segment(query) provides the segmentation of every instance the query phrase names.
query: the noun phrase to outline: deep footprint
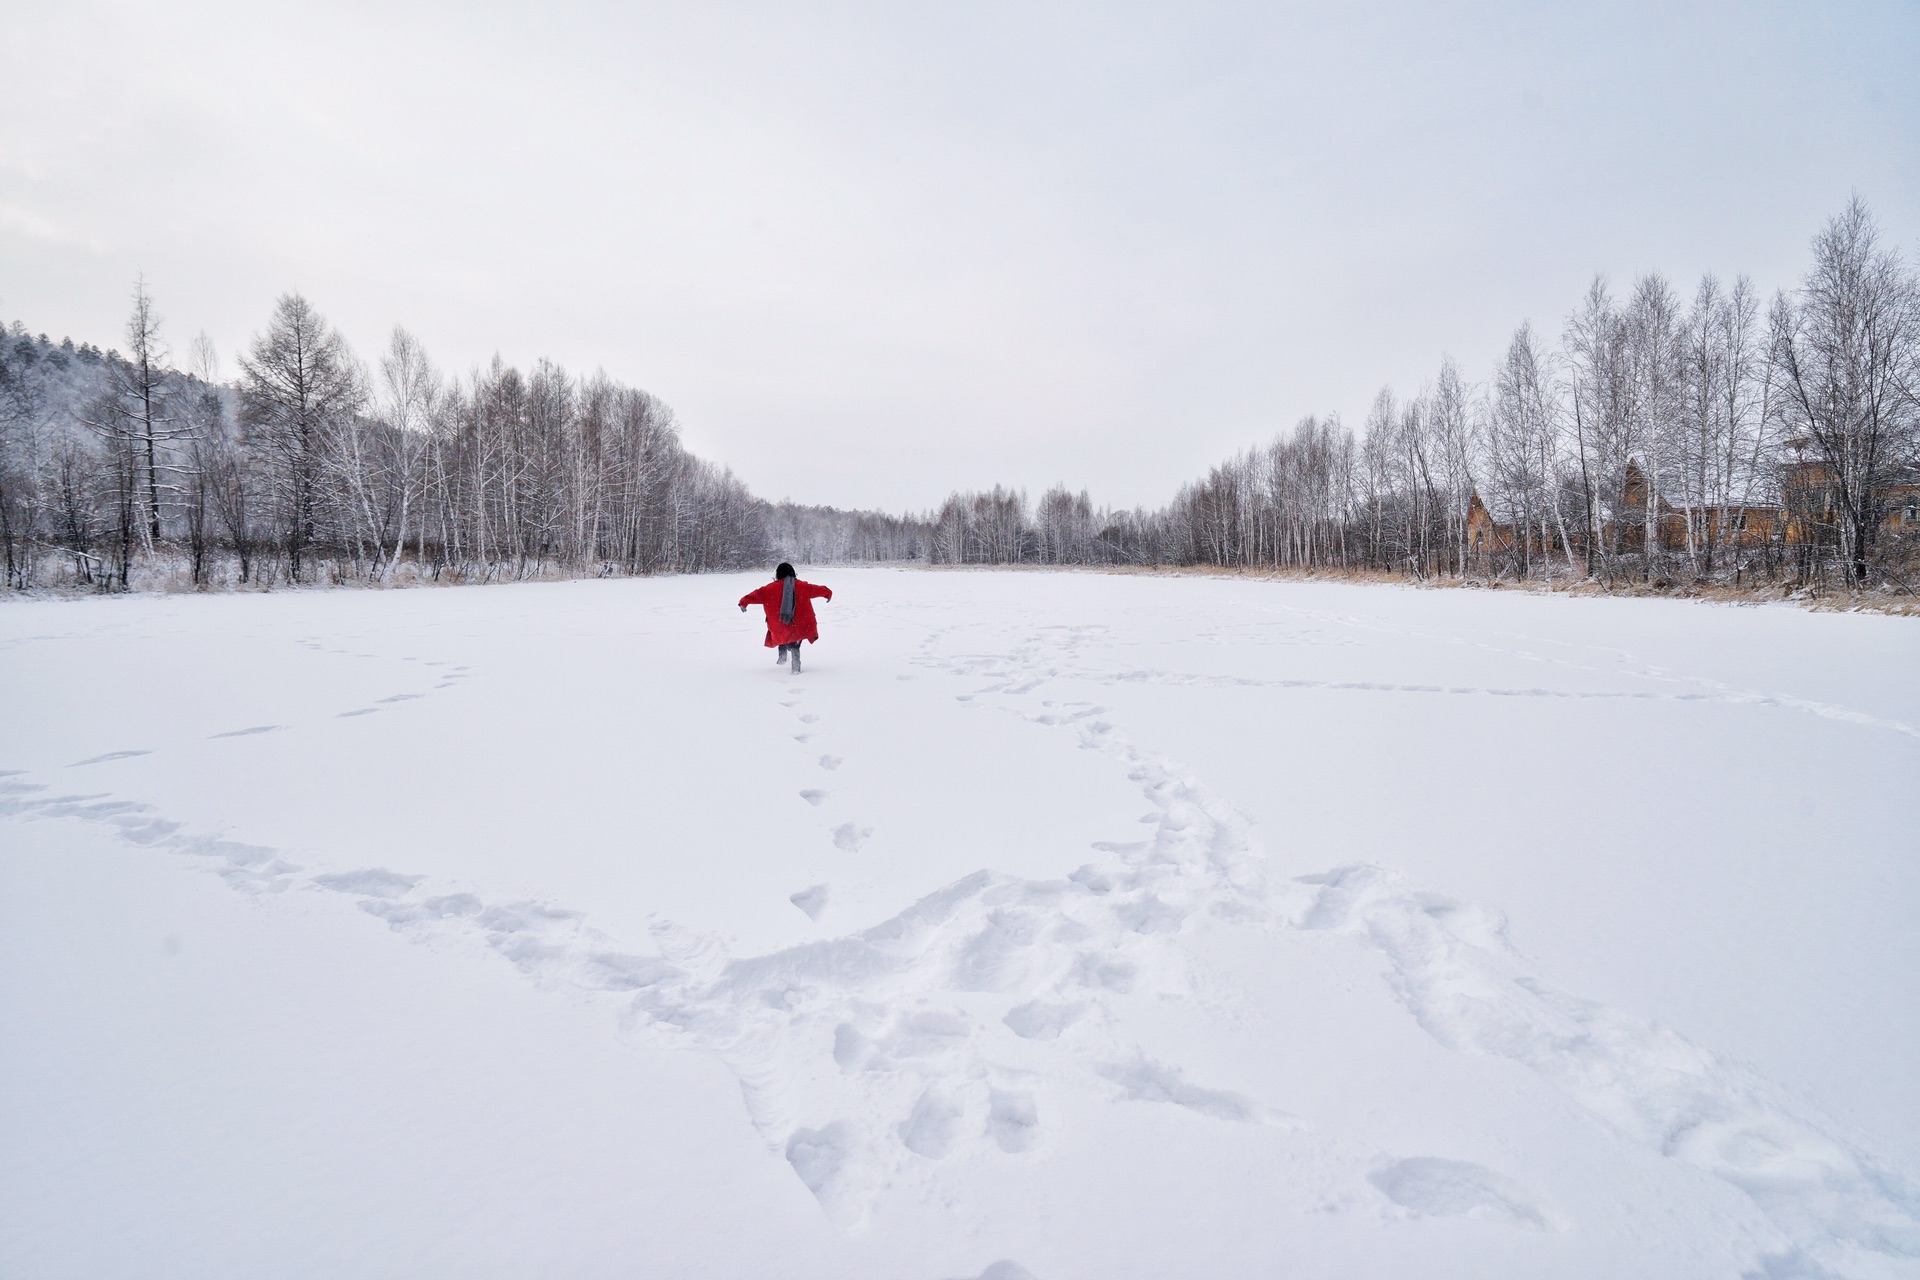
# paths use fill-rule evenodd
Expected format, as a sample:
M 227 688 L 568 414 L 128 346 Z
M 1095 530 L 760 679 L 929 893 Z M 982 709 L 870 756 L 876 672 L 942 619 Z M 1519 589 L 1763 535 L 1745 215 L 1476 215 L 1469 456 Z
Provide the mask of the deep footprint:
M 789 901 L 812 920 L 817 920 L 827 904 L 829 893 L 829 886 L 825 884 L 817 884 L 789 896 Z

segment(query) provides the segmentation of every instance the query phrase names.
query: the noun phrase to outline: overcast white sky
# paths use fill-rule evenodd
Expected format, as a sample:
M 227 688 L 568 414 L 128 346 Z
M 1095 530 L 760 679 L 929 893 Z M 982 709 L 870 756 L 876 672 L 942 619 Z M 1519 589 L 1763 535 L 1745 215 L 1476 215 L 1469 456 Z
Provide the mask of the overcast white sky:
M 646 387 L 674 404 L 692 447 L 733 467 L 764 497 L 900 509 L 929 507 L 954 486 L 1076 484 L 1115 504 L 1156 503 L 1220 457 L 1316 411 L 1358 419 L 1382 382 L 1411 394 L 1449 351 L 1479 379 L 1524 318 L 1555 334 L 1590 275 L 1665 271 L 1686 294 L 1701 271 L 1747 272 L 1768 290 L 1799 275 L 1810 235 L 1857 190 L 1909 253 L 1920 229 L 1920 3 L 1232 5 L 851 4 L 128 4 L 0 0 L 0 320 L 117 346 L 135 273 L 144 271 L 179 352 L 204 328 L 227 369 L 281 292 L 300 289 L 371 358 L 397 321 L 415 331 L 447 369 L 543 357 Z

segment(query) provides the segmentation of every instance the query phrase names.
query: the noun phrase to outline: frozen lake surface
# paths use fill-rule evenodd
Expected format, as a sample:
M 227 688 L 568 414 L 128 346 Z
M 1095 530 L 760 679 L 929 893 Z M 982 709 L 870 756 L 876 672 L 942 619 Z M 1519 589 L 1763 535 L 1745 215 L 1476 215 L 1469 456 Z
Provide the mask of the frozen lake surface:
M 870 570 L 809 573 L 835 590 L 802 677 L 788 677 L 732 603 L 757 576 L 5 604 L 0 619 L 0 1270 L 12 1280 L 64 1277 L 1129 1277 L 1920 1277 L 1920 622 L 1762 607 L 1126 575 Z

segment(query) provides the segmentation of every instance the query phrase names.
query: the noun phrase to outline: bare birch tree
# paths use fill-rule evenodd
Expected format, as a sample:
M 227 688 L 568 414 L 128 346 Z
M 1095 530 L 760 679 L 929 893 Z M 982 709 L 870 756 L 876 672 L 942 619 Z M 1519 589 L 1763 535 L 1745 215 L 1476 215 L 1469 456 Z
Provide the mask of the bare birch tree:
M 1777 296 L 1770 317 L 1770 352 L 1781 412 L 1789 432 L 1807 441 L 1823 467 L 1834 507 L 1842 558 L 1854 582 L 1866 581 L 1889 485 L 1915 461 L 1916 434 L 1920 432 L 1920 294 L 1913 274 L 1896 251 L 1880 246 L 1878 227 L 1865 204 L 1856 198 L 1813 239 L 1814 264 L 1795 294 Z

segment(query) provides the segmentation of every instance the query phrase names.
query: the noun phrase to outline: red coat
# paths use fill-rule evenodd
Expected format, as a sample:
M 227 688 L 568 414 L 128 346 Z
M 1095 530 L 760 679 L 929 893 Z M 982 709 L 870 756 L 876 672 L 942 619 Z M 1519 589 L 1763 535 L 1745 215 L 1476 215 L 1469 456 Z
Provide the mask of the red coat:
M 764 607 L 767 625 L 766 648 L 803 641 L 818 642 L 817 622 L 811 603 L 812 598 L 832 599 L 832 591 L 828 588 L 795 579 L 795 604 L 792 624 L 782 624 L 779 618 L 782 595 L 782 582 L 777 580 L 743 596 L 739 602 L 742 607 L 757 603 Z

